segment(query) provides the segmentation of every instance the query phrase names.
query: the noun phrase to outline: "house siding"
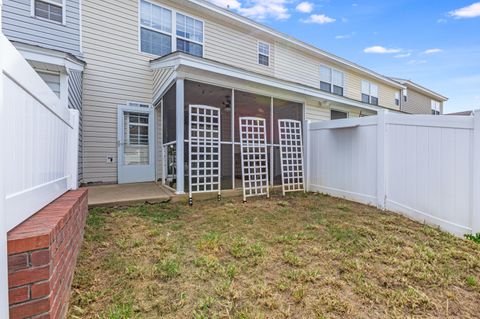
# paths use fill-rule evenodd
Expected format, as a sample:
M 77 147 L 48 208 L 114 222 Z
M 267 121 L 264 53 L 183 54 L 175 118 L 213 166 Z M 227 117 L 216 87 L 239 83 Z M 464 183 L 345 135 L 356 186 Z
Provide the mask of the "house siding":
M 78 110 L 80 114 L 79 119 L 79 137 L 78 172 L 78 179 L 79 183 L 83 183 L 83 119 L 82 100 L 82 96 L 83 76 L 81 71 L 77 71 L 71 70 L 69 75 L 68 84 L 68 107 L 72 109 Z
M 80 55 L 80 25 L 79 12 L 80 14 L 79 0 L 66 0 L 66 23 L 65 25 L 36 18 L 31 16 L 31 0 L 3 0 L 2 23 L 2 28 L 4 33 L 9 40 L 30 44 L 69 53 L 78 56 Z
M 408 88 L 408 92 L 407 101 L 402 100 L 401 110 L 408 113 L 417 114 L 431 114 L 431 108 L 432 110 L 431 104 L 432 98 L 424 95 L 422 93 L 418 92 L 411 88 Z M 441 109 L 443 114 L 443 103 L 441 103 Z

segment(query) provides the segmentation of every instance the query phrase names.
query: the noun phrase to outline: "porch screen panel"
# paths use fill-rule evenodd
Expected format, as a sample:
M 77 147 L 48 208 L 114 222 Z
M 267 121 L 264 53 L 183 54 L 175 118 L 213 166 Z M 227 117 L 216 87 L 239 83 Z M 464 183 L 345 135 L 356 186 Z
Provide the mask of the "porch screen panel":
M 286 192 L 304 191 L 303 150 L 302 125 L 300 121 L 290 120 L 278 120 L 278 127 L 280 142 L 281 168 L 282 178 L 282 190 L 284 196 Z
M 185 124 L 185 136 L 188 137 L 188 105 L 204 105 L 214 107 L 220 110 L 220 134 L 222 147 L 221 148 L 221 189 L 231 189 L 233 185 L 232 170 L 233 163 L 232 154 L 232 115 L 233 111 L 232 100 L 232 89 L 187 80 L 185 83 Z M 188 159 L 188 153 L 185 158 Z M 188 147 L 184 150 L 188 150 Z
M 262 118 L 250 117 L 241 117 L 239 120 L 241 147 L 241 164 L 242 172 L 243 196 L 244 202 L 249 197 L 265 195 L 269 196 L 269 183 L 267 147 L 267 139 L 266 120 Z
M 163 136 L 163 144 L 165 144 L 176 141 L 176 85 L 173 85 L 166 93 L 163 98 L 163 120 L 162 124 Z
M 220 168 L 220 151 L 221 147 L 220 142 L 220 110 L 214 107 L 198 105 L 191 105 L 189 108 L 189 159 L 189 194 L 191 199 L 193 193 L 197 193 L 218 191 L 220 194 L 220 177 L 221 173 Z

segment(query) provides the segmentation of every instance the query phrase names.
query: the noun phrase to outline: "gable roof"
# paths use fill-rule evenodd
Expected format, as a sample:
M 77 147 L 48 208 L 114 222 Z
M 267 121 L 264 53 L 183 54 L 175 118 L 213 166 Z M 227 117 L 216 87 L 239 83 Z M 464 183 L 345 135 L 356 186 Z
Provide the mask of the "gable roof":
M 430 97 L 438 99 L 444 102 L 449 100 L 448 99 L 448 98 L 442 95 L 424 87 L 410 80 L 406 79 L 391 77 L 391 79 L 400 83 L 406 86 L 414 89 L 421 92 L 426 95 L 430 96 Z
M 357 64 L 335 55 L 327 52 L 309 44 L 257 22 L 253 20 L 204 0 L 185 0 L 191 3 L 195 4 L 216 13 L 240 23 L 245 26 L 264 32 L 277 39 L 287 43 L 295 45 L 299 49 L 321 57 L 326 58 L 362 73 L 366 74 L 392 86 L 399 88 L 405 88 L 402 84 L 389 78 Z

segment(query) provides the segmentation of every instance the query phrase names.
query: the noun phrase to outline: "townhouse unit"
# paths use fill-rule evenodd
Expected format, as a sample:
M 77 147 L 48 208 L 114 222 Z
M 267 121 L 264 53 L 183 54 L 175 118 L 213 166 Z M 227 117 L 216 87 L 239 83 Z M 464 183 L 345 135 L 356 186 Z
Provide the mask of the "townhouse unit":
M 407 87 L 400 93 L 397 93 L 398 103 L 401 111 L 411 114 L 426 114 L 439 115 L 443 114 L 443 108 L 444 102 L 448 101 L 448 98 L 424 87 L 410 80 L 395 78 L 391 78 Z
M 80 0 L 4 0 L 2 11 L 2 30 L 6 37 L 13 43 L 16 48 L 37 72 L 59 98 L 63 105 L 80 111 L 80 133 L 82 129 L 82 88 L 84 63 L 82 59 L 81 38 Z M 80 134 L 79 163 L 83 163 L 82 146 L 82 134 Z M 83 179 L 83 166 L 79 164 L 79 180 Z
M 227 190 L 240 187 L 242 174 L 240 151 L 242 117 L 248 117 L 265 120 L 270 185 L 281 184 L 278 119 L 316 121 L 373 115 L 384 109 L 400 112 L 420 113 L 425 108 L 416 105 L 414 91 L 443 103 L 444 97 L 410 82 L 387 77 L 291 37 L 204 0 L 4 0 L 3 31 L 45 79 L 71 107 L 81 108 L 83 119 L 81 166 L 83 183 L 127 183 L 162 181 L 181 193 L 194 181 L 202 192 L 211 190 L 214 183 Z M 214 136 L 219 136 L 219 147 L 200 150 L 192 148 L 192 135 L 200 126 Z

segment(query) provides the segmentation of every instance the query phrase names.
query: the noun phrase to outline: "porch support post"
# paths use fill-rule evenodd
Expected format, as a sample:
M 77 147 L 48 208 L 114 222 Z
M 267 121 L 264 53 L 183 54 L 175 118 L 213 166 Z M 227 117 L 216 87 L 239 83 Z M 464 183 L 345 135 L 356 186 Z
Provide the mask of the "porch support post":
M 176 182 L 176 194 L 184 194 L 185 191 L 184 186 L 184 139 L 185 141 L 184 132 L 184 128 L 185 124 L 184 117 L 184 78 L 180 78 L 176 80 L 176 168 L 177 166 L 176 174 L 177 175 Z

